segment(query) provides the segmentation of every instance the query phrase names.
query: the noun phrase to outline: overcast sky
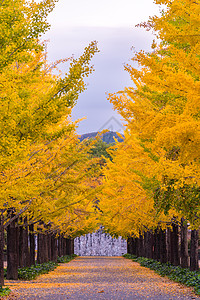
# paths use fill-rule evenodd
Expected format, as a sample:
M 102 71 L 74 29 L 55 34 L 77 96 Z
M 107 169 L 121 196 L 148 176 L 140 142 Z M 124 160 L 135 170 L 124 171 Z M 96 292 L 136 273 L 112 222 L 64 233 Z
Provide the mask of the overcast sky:
M 112 109 L 112 106 L 107 99 L 106 93 L 112 93 L 121 90 L 126 86 L 132 85 L 128 74 L 124 69 L 124 63 L 130 63 L 134 52 L 130 48 L 149 50 L 153 38 L 151 33 L 139 28 L 135 28 L 136 24 L 147 20 L 151 16 L 159 13 L 159 7 L 153 3 L 153 0 L 70 0 L 59 0 L 54 10 L 50 15 L 48 20 L 51 25 L 50 31 L 46 34 L 45 39 L 49 39 L 48 48 L 48 58 L 50 62 L 62 58 L 70 57 L 73 53 L 76 58 L 81 55 L 85 47 L 93 40 L 97 40 L 100 53 L 96 54 L 92 62 L 96 70 L 86 81 L 88 85 L 87 89 L 84 93 L 80 95 L 78 102 L 73 112 L 73 120 L 84 117 L 88 118 L 81 122 L 78 129 L 79 134 L 96 131 L 107 128 L 111 130 L 122 132 L 121 124 L 123 123 L 120 116 Z

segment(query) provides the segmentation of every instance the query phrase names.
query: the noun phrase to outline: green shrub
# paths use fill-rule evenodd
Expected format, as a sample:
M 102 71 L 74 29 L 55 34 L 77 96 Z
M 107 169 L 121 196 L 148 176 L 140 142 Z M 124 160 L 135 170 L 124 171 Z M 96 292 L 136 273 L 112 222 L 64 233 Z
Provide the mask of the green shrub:
M 46 263 L 33 265 L 31 267 L 21 268 L 18 269 L 18 278 L 24 280 L 30 280 L 34 279 L 39 275 L 48 273 L 53 270 L 58 266 L 58 263 L 66 263 L 78 256 L 74 254 L 72 255 L 65 255 L 67 256 L 58 257 L 57 262 L 53 262 L 51 261 Z M 4 277 L 6 277 L 7 269 L 4 269 Z
M 33 265 L 31 267 L 21 268 L 18 269 L 18 278 L 21 279 L 26 280 L 30 280 L 34 279 L 38 276 L 42 274 L 44 274 L 48 273 L 53 270 L 58 266 L 58 263 L 56 263 L 51 261 L 46 263 Z
M 68 255 L 60 257 L 59 256 L 57 260 L 58 262 L 59 263 L 66 263 L 70 261 L 76 257 L 78 256 L 75 254 L 72 255 Z
M 151 269 L 158 273 L 158 274 L 162 276 L 166 276 L 170 279 L 175 281 L 186 285 L 187 286 L 193 287 L 196 293 L 200 295 L 200 271 L 189 271 L 191 270 L 184 268 L 179 267 L 181 266 L 174 266 L 168 263 L 164 264 L 161 263 L 155 260 L 142 257 L 137 257 L 133 255 L 127 254 L 125 254 L 124 257 L 140 263 L 140 265 Z
M 4 288 L 0 287 L 0 299 L 5 296 L 8 296 L 10 294 L 11 290 L 7 287 Z

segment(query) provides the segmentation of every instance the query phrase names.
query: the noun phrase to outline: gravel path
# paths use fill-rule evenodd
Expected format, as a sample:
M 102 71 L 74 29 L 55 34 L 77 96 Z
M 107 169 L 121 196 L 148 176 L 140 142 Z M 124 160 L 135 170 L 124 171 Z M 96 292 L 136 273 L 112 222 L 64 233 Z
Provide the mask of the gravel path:
M 182 299 L 180 300 L 200 299 L 200 297 L 194 295 L 190 289 L 182 286 L 162 277 L 132 261 L 121 257 L 79 257 L 69 263 L 60 265 L 56 270 L 48 274 L 42 275 L 36 280 L 27 282 L 17 281 L 7 282 L 16 295 L 15 299 L 26 300 L 44 299 L 53 300 L 77 299 L 88 300 L 100 299 L 117 300 L 147 300 L 145 299 L 159 300 Z

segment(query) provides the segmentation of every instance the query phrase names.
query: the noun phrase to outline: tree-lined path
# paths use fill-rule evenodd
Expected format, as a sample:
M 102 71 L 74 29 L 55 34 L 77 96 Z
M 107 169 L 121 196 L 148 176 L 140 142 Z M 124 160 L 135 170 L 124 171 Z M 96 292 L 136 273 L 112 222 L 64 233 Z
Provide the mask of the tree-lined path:
M 16 294 L 16 299 L 25 299 L 29 300 L 42 299 L 54 300 L 77 299 L 87 300 L 92 299 L 107 299 L 111 300 L 134 299 L 141 300 L 145 299 L 160 300 L 179 299 L 183 300 L 196 299 L 200 299 L 200 297 L 194 295 L 189 288 L 184 287 L 165 278 L 160 277 L 152 271 L 141 266 L 137 263 L 125 259 L 121 257 L 79 257 L 69 263 L 60 265 L 56 270 L 48 274 L 42 275 L 38 279 L 27 282 L 17 281 L 9 282 L 9 285 Z

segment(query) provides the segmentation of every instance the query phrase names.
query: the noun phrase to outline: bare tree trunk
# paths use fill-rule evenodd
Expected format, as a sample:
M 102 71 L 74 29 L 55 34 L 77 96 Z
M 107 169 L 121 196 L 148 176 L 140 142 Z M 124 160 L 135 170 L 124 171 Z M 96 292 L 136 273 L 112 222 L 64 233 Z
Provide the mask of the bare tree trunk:
M 131 237 L 128 237 L 127 240 L 127 252 L 128 254 L 132 254 L 131 243 Z
M 134 252 L 136 252 L 136 256 L 139 257 L 140 256 L 139 249 L 139 238 L 135 238 L 135 244 L 136 248 L 135 246 L 136 251 Z
M 190 270 L 194 271 L 199 270 L 198 257 L 198 238 L 199 240 L 198 230 L 192 230 L 191 233 L 191 240 L 190 257 Z
M 51 257 L 52 261 L 56 262 L 57 260 L 58 255 L 57 244 L 57 238 L 56 240 L 55 235 L 52 235 L 51 238 Z
M 59 235 L 58 240 L 58 257 L 61 257 L 62 255 L 62 242 L 61 244 L 62 239 L 61 235 Z
M 151 259 L 153 258 L 153 235 L 149 230 L 147 233 L 148 250 L 147 253 L 147 257 Z
M 38 233 L 37 236 L 37 241 L 38 245 L 36 246 L 38 246 L 37 251 L 37 263 L 40 264 L 44 263 L 44 244 L 43 235 L 42 233 Z
M 49 261 L 48 248 L 48 236 L 45 234 L 43 234 L 43 258 L 44 262 L 48 262 Z
M 167 243 L 167 262 L 171 262 L 171 230 L 168 226 L 167 230 L 166 235 L 167 233 L 167 239 L 166 237 Z
M 139 237 L 139 256 L 142 257 L 144 256 L 144 242 L 143 237 L 141 234 Z
M 166 239 L 166 232 L 165 230 L 161 230 L 161 228 L 159 233 L 160 239 L 160 262 L 162 263 L 166 263 L 167 261 L 167 254 Z
M 159 234 L 158 229 L 156 229 L 154 235 L 154 248 L 153 257 L 154 259 L 159 261 L 160 259 L 160 238 Z
M 34 226 L 32 223 L 29 227 L 29 233 L 30 249 L 30 263 L 31 265 L 35 265 L 35 239 L 34 230 Z
M 170 233 L 170 244 L 171 258 L 170 262 L 174 265 L 176 266 L 180 265 L 179 247 L 178 238 L 178 225 L 174 224 L 172 224 L 172 229 L 173 229 Z
M 62 235 L 61 240 L 61 256 L 64 256 L 65 254 L 65 239 Z
M 49 261 L 52 261 L 52 257 L 51 244 L 51 234 L 48 234 L 47 237 L 48 251 L 48 257 Z
M 66 255 L 70 255 L 71 253 L 71 244 L 70 246 L 71 242 L 70 238 L 66 238 Z
M 144 232 L 144 257 L 148 257 L 148 247 L 149 249 L 148 240 L 148 232 L 146 232 L 148 231 Z
M 181 261 L 181 267 L 184 268 L 188 268 L 189 264 L 188 248 L 187 231 L 187 224 L 186 220 L 183 219 L 185 218 L 181 218 L 181 249 L 180 253 Z
M 19 237 L 19 233 L 18 228 L 16 223 L 17 221 L 15 220 L 10 223 L 7 228 L 7 279 L 11 279 L 16 280 L 18 279 L 18 274 L 19 256 L 19 240 L 18 242 Z
M 21 268 L 25 267 L 25 263 L 24 260 L 25 262 L 24 251 L 24 235 L 23 237 L 24 233 L 24 229 L 23 226 L 20 226 L 19 229 L 19 267 Z
M 71 255 L 75 254 L 74 253 L 74 239 L 72 237 L 71 242 Z
M 24 231 L 24 251 L 25 263 L 25 267 L 30 267 L 31 263 L 30 265 L 30 253 L 29 244 L 29 240 L 28 236 L 29 238 L 28 229 L 28 225 L 25 225 Z M 24 219 L 25 224 L 27 223 L 27 218 Z
M 0 216 L 0 286 L 1 288 L 4 284 L 4 254 L 3 250 L 4 246 L 4 233 L 3 218 L 4 217 Z

